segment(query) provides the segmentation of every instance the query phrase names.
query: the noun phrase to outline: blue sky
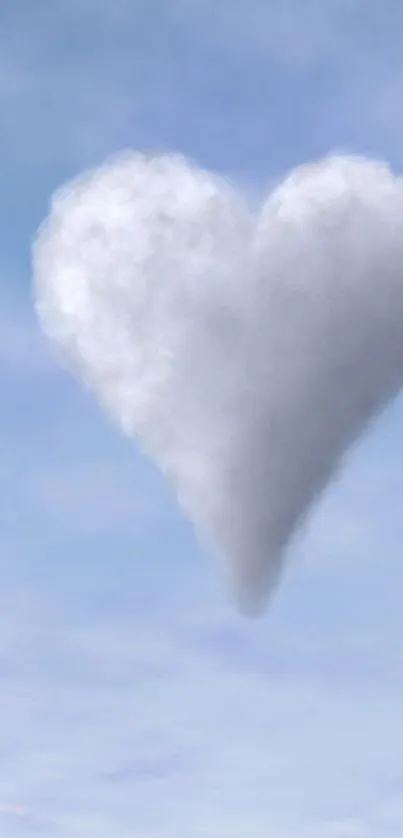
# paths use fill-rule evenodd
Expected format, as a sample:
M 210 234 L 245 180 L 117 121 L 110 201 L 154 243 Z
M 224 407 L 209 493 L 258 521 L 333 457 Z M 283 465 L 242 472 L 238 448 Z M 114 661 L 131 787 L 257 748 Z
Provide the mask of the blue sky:
M 10 838 L 34 835 L 61 838 L 343 838 L 396 838 L 403 834 L 402 615 L 403 402 L 399 398 L 349 456 L 344 473 L 328 493 L 290 558 L 290 566 L 271 608 L 259 622 L 244 621 L 234 612 L 215 559 L 200 545 L 155 468 L 106 421 L 95 402 L 62 370 L 38 331 L 30 300 L 30 242 L 46 211 L 51 192 L 67 178 L 121 148 L 174 149 L 190 155 L 203 166 L 232 175 L 252 202 L 290 167 L 339 148 L 382 156 L 402 172 L 403 10 L 399 1 L 273 0 L 115 0 L 22 0 L 3 5 L 0 24 L 1 192 L 0 315 L 1 449 L 0 562 L 0 832 Z

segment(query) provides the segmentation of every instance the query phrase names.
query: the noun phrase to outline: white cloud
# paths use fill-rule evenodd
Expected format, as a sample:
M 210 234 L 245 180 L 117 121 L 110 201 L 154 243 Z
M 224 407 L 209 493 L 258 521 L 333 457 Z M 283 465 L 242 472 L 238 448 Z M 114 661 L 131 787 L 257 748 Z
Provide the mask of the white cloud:
M 34 277 L 38 312 L 44 329 L 109 414 L 154 457 L 176 491 L 183 508 L 226 560 L 240 604 L 254 608 L 277 583 L 290 539 L 341 465 L 346 451 L 403 386 L 403 356 L 401 346 L 403 182 L 384 165 L 362 158 L 334 157 L 294 171 L 268 196 L 256 221 L 224 182 L 173 155 L 151 156 L 126 153 L 56 192 L 47 221 L 42 225 L 34 245 Z
M 193 540 L 180 545 L 181 527 L 152 547 L 146 585 L 142 563 L 129 575 L 119 547 L 98 570 L 80 526 L 100 535 L 108 528 L 105 504 L 111 504 L 116 539 L 133 499 L 137 511 L 139 460 L 130 456 L 59 370 L 28 313 L 3 300 L 0 315 L 0 361 L 4 403 L 0 417 L 1 489 L 0 608 L 1 735 L 0 776 L 0 834 L 12 838 L 30 834 L 60 838 L 312 838 L 399 838 L 403 835 L 401 704 L 401 538 L 400 417 L 373 438 L 315 519 L 307 544 L 310 552 L 297 558 L 268 618 L 246 627 L 222 604 L 223 592 L 214 582 L 212 569 L 200 570 Z M 400 132 L 402 28 L 399 2 L 247 2 L 95 0 L 46 0 L 7 4 L 0 27 L 0 94 L 7 222 L 9 189 L 34 228 L 51 184 L 123 145 L 181 147 L 213 166 L 235 170 L 255 199 L 255 179 L 335 144 L 383 154 L 401 165 Z M 66 533 L 76 533 L 77 556 L 60 556 Z M 166 558 L 186 553 L 169 585 Z M 105 592 L 113 589 L 114 619 L 105 617 Z

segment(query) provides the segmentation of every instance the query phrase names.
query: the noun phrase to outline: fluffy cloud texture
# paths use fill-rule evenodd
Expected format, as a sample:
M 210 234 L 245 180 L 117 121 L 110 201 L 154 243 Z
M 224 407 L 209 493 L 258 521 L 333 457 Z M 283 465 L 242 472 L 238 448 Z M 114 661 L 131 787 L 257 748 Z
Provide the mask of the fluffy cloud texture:
M 267 198 L 255 218 L 227 182 L 202 170 L 180 156 L 126 153 L 83 175 L 58 191 L 34 244 L 34 277 L 37 309 L 45 332 L 59 345 L 70 367 L 79 374 L 126 433 L 135 437 L 162 468 L 190 518 L 224 558 L 241 608 L 250 611 L 260 608 L 278 578 L 289 541 L 342 462 L 344 454 L 403 383 L 403 182 L 381 163 L 361 158 L 334 156 L 293 171 Z

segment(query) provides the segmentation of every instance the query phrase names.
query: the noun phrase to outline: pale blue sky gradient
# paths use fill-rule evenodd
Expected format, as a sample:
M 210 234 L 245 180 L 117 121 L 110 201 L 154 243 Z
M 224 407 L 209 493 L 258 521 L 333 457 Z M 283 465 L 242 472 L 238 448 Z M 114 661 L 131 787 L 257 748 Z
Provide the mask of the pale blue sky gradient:
M 219 567 L 195 537 L 157 471 L 104 418 L 93 400 L 64 372 L 37 330 L 30 294 L 30 242 L 47 209 L 50 192 L 70 176 L 124 147 L 178 150 L 206 166 L 231 175 L 252 202 L 289 168 L 338 148 L 382 156 L 403 172 L 403 5 L 397 0 L 380 3 L 357 0 L 142 0 L 21 0 L 5 3 L 0 16 L 1 195 L 0 200 L 0 381 L 2 392 L 0 419 L 0 834 L 8 838 L 43 836 L 54 838 L 395 838 L 403 836 L 403 554 L 403 402 L 400 398 L 348 458 L 345 471 L 312 518 L 305 538 L 295 545 L 281 589 L 266 616 L 256 623 L 241 620 L 230 605 Z

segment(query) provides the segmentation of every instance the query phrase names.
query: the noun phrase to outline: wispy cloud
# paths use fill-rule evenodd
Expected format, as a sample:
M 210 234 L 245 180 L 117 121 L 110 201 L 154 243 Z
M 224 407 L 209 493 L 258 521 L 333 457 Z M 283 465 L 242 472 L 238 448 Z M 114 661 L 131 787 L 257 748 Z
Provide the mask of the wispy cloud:
M 235 651 L 248 636 L 239 625 L 232 663 L 215 661 L 215 649 L 205 655 L 193 640 L 178 639 L 166 623 L 127 614 L 90 628 L 36 613 L 36 633 L 26 624 L 32 647 L 28 666 L 26 648 L 13 646 L 13 672 L 4 675 L 0 702 L 3 722 L 3 766 L 0 771 L 3 805 L 19 811 L 8 812 L 10 836 L 24 835 L 22 816 L 49 829 L 57 837 L 83 829 L 89 835 L 111 832 L 119 838 L 130 834 L 146 836 L 187 834 L 193 838 L 232 833 L 239 837 L 251 828 L 254 838 L 270 831 L 288 838 L 325 835 L 341 837 L 347 825 L 359 824 L 364 838 L 370 838 L 373 823 L 389 838 L 395 835 L 391 825 L 393 796 L 385 788 L 385 778 L 392 787 L 401 777 L 400 700 L 388 690 L 388 673 L 384 673 L 382 686 L 362 671 L 353 684 L 346 668 L 325 677 L 307 651 L 296 653 L 278 670 L 269 667 L 275 650 L 266 647 L 266 671 L 250 666 L 247 679 Z M 395 807 L 393 815 L 401 829 L 403 813 Z

